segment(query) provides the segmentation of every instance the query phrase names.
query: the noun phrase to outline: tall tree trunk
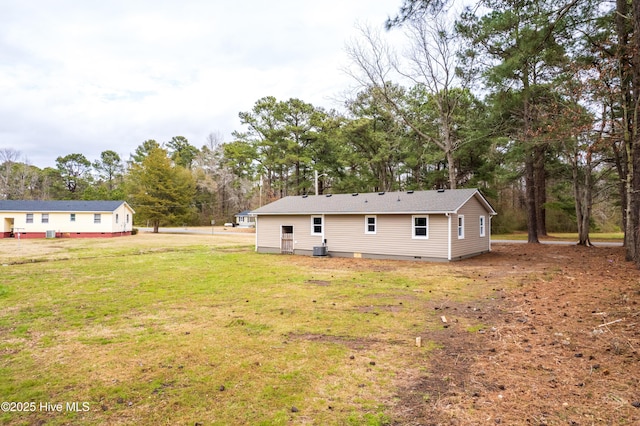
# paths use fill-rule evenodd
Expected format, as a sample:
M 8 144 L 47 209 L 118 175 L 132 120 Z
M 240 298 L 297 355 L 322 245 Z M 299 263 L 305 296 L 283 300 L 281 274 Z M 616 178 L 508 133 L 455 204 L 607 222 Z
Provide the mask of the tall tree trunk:
M 630 168 L 631 177 L 630 181 L 631 194 L 627 194 L 629 198 L 628 203 L 630 210 L 630 216 L 628 219 L 631 225 L 629 226 L 633 242 L 633 247 L 632 258 L 639 267 L 640 265 L 640 179 L 640 141 L 638 137 L 638 132 L 634 129 L 632 143 L 632 162 Z M 634 127 L 638 125 L 634 123 Z
M 457 189 L 457 174 L 455 169 L 454 148 L 455 146 L 453 132 L 453 125 L 448 100 L 439 105 L 440 111 L 440 117 L 442 125 L 441 133 L 442 141 L 444 148 L 445 157 L 447 162 L 449 189 Z
M 626 166 L 626 174 L 623 178 L 625 183 L 626 203 L 624 207 L 625 227 L 626 259 L 630 261 L 637 259 L 637 247 L 638 241 L 635 230 L 637 229 L 637 216 L 634 212 L 634 207 L 636 203 L 635 188 L 635 167 L 634 162 L 635 152 L 632 139 L 632 130 L 635 123 L 631 123 L 630 108 L 633 104 L 631 92 L 632 80 L 629 34 L 631 29 L 627 21 L 629 9 L 629 4 L 627 0 L 616 0 L 616 13 L 615 23 L 618 40 L 617 56 L 620 87 L 620 105 L 622 116 L 621 120 Z
M 627 247 L 628 243 L 626 229 L 627 231 L 627 200 L 628 196 L 627 191 L 626 178 L 628 173 L 627 170 L 628 163 L 627 161 L 626 146 L 622 143 L 622 150 L 619 149 L 617 144 L 613 142 L 612 147 L 614 153 L 614 157 L 616 169 L 619 178 L 618 180 L 618 184 L 621 200 L 620 204 L 622 223 L 622 229 L 624 231 L 624 237 L 623 246 Z M 615 117 L 612 117 L 612 121 L 614 121 Z
M 525 162 L 525 198 L 527 217 L 528 243 L 539 243 L 536 210 L 536 197 L 534 173 L 534 161 L 533 154 L 530 150 L 526 155 Z
M 546 148 L 541 145 L 537 145 L 534 149 L 534 182 L 536 206 L 535 205 L 538 236 L 547 236 L 546 221 L 546 211 L 545 207 L 546 199 L 546 181 L 545 158 L 545 154 Z
M 301 186 L 301 166 L 300 161 L 296 161 L 295 164 L 295 184 L 296 186 L 295 191 L 295 195 L 302 195 Z
M 451 150 L 446 151 L 446 155 L 448 172 L 449 185 L 450 189 L 456 189 L 457 185 L 457 176 L 455 168 L 454 157 L 452 149 Z
M 640 103 L 640 0 L 632 0 L 633 32 L 633 39 L 631 52 L 632 62 L 632 76 L 631 91 L 633 94 L 631 101 L 631 141 L 633 149 L 633 172 L 632 187 L 633 200 L 631 204 L 632 212 L 633 231 L 635 248 L 634 253 L 634 258 L 636 265 L 640 267 L 640 163 L 640 130 L 638 126 Z
M 524 150 L 525 154 L 525 199 L 527 214 L 528 243 L 539 243 L 536 204 L 536 199 L 535 160 L 536 162 L 535 149 L 526 145 L 531 135 L 531 114 L 529 102 L 530 98 L 529 71 L 525 65 L 522 73 L 523 77 L 522 81 L 523 85 L 523 126 L 522 139 L 521 143 L 525 144 Z
M 579 238 L 578 245 L 591 246 L 589 231 L 592 207 L 593 194 L 592 173 L 592 155 L 589 149 L 586 156 L 586 164 L 584 170 L 584 176 L 580 177 L 579 163 L 577 150 L 572 161 L 574 196 L 576 204 L 576 218 Z

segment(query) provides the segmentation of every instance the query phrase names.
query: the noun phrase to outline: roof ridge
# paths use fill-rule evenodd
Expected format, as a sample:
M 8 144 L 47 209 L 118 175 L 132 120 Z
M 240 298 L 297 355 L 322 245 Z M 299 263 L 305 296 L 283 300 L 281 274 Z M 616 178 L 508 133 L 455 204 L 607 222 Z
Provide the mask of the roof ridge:
M 407 191 L 329 194 L 314 196 L 287 196 L 254 210 L 253 214 L 301 214 L 305 215 L 314 214 L 391 214 L 395 213 L 406 214 L 436 214 L 455 213 L 476 194 L 481 198 L 481 202 L 490 214 L 496 213 L 477 188 L 462 188 L 453 190 L 437 190 Z

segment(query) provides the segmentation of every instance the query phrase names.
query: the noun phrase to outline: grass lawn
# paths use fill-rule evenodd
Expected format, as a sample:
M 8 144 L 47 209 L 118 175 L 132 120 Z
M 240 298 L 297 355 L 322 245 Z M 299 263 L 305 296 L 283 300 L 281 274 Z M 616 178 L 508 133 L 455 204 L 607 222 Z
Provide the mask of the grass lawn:
M 142 235 L 107 239 L 29 240 L 0 240 L 0 400 L 14 403 L 10 411 L 0 412 L 1 424 L 170 424 L 261 425 L 298 424 L 339 425 L 386 424 L 398 384 L 413 371 L 421 371 L 432 348 L 428 342 L 417 348 L 414 341 L 421 331 L 443 327 L 438 311 L 433 311 L 433 300 L 473 300 L 491 295 L 491 284 L 476 281 L 467 270 L 445 264 L 312 258 L 257 254 L 252 251 L 253 235 Z M 471 333 L 483 324 L 468 324 Z

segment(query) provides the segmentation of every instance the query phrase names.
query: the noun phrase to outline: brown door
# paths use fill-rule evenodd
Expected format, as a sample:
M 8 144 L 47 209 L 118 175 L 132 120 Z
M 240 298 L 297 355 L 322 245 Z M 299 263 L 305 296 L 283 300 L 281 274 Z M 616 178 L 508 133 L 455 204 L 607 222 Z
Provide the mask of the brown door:
M 293 226 L 282 226 L 281 231 L 281 254 L 293 254 L 294 252 Z

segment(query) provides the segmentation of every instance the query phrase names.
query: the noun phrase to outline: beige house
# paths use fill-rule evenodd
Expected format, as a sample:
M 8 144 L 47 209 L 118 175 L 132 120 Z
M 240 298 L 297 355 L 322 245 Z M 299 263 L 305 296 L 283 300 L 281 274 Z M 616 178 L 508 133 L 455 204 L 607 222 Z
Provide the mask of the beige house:
M 26 200 L 0 200 L 0 223 L 3 227 L 0 238 L 18 237 L 23 238 L 65 238 L 88 237 L 106 237 L 132 235 L 134 210 L 125 201 L 48 201 Z
M 452 190 L 392 192 L 298 196 L 285 197 L 251 212 L 256 216 L 256 251 L 263 253 L 283 253 L 345 257 L 452 261 L 488 252 L 491 248 L 491 217 L 497 213 L 477 188 Z

